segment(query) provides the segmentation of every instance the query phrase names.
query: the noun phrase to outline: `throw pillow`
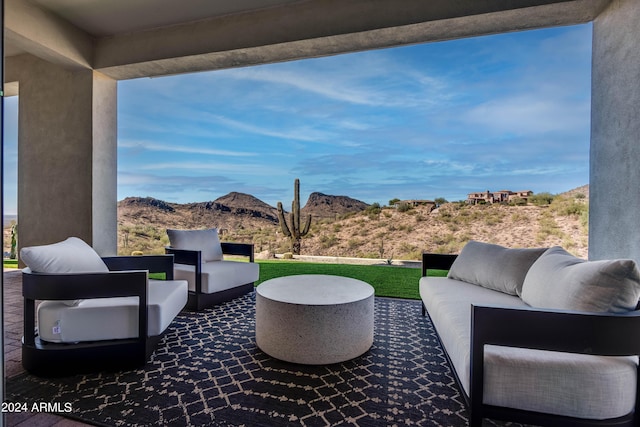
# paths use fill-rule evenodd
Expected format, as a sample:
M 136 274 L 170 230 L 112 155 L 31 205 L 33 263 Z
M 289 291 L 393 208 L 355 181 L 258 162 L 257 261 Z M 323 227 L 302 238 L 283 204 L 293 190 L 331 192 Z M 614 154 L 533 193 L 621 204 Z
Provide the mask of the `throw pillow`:
M 94 249 L 82 240 L 76 237 L 70 237 L 62 242 L 46 245 L 27 247 L 22 248 L 20 252 L 20 258 L 33 272 L 53 274 L 76 273 L 91 273 L 108 272 L 109 270 L 104 262 Z
M 202 262 L 219 261 L 223 259 L 223 254 L 220 241 L 218 235 L 217 228 L 212 229 L 194 230 L 183 230 L 167 229 L 167 232 L 171 247 L 176 249 L 193 250 L 202 252 Z
M 82 240 L 76 237 L 70 237 L 62 242 L 46 245 L 27 247 L 22 248 L 20 252 L 20 258 L 27 266 L 32 271 L 37 273 L 54 274 L 93 273 L 101 273 L 109 271 L 108 267 L 94 249 Z M 81 302 L 81 298 L 74 300 L 63 300 L 61 302 L 69 306 L 74 306 Z
M 512 295 L 520 295 L 525 277 L 530 267 L 547 248 L 519 249 L 506 248 L 498 245 L 474 241 L 468 242 L 454 262 L 448 274 L 449 278 L 456 279 Z
M 549 249 L 533 264 L 525 279 L 522 294 L 522 300 L 533 307 L 578 311 L 619 313 L 634 310 L 640 297 L 640 273 L 634 261 L 629 259 L 588 261 L 573 256 L 560 247 L 556 246 Z

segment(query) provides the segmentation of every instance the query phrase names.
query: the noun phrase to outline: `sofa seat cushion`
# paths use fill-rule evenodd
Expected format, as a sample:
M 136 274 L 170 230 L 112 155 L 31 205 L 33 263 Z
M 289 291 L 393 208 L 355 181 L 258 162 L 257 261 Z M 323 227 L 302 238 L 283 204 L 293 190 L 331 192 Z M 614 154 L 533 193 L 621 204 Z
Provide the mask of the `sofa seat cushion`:
M 251 262 L 231 261 L 224 260 L 203 263 L 201 268 L 202 276 L 202 293 L 209 294 L 233 288 L 257 281 L 259 277 L 259 265 Z M 195 291 L 195 267 L 181 264 L 174 264 L 174 278 L 178 280 L 185 280 L 188 282 L 190 291 Z
M 486 404 L 588 419 L 608 419 L 623 416 L 633 411 L 635 404 L 638 357 L 610 357 L 495 346 L 485 346 L 485 395 L 484 400 Z
M 39 335 L 42 340 L 59 343 L 68 343 L 133 338 L 138 337 L 138 297 L 117 297 L 115 298 L 83 299 L 77 305 L 69 306 L 60 301 L 44 301 L 38 306 L 37 315 Z M 161 335 L 187 303 L 187 282 L 182 280 L 165 281 L 161 280 L 149 280 L 148 295 L 148 328 L 149 336 Z
M 485 370 L 484 403 L 494 405 L 582 418 L 612 418 L 626 415 L 633 409 L 635 401 L 637 359 L 633 357 L 605 357 L 493 346 L 485 346 Z M 419 284 L 421 298 L 448 354 L 462 386 L 468 395 L 470 390 L 470 345 L 471 305 L 495 305 L 507 307 L 530 307 L 517 297 L 494 291 L 468 283 L 446 278 L 422 277 Z

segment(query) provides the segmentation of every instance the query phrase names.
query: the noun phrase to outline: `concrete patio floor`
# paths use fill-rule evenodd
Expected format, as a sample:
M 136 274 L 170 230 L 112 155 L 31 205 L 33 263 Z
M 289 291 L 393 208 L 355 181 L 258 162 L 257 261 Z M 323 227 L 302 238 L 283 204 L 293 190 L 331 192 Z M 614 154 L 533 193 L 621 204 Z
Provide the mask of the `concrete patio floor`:
M 3 274 L 4 310 L 4 355 L 5 361 L 4 366 L 6 379 L 24 372 L 21 363 L 21 343 L 23 323 L 23 301 L 21 293 L 21 270 L 5 270 Z M 90 425 L 51 414 L 45 413 L 13 413 L 4 415 L 4 425 L 10 427 L 78 427 Z

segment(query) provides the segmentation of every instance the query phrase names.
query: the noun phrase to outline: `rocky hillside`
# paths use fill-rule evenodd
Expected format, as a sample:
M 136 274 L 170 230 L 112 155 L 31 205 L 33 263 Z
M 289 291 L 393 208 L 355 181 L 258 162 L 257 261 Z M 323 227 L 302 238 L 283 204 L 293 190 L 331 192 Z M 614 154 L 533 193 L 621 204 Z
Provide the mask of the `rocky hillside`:
M 457 253 L 469 239 L 474 239 L 514 247 L 531 247 L 561 245 L 577 256 L 586 258 L 588 250 L 588 185 L 557 196 L 552 203 L 544 206 L 468 205 L 461 203 L 446 203 L 434 210 L 420 206 L 404 211 L 391 208 L 377 208 L 347 197 L 312 193 L 303 210 L 314 215 L 310 232 L 302 241 L 302 255 L 362 257 L 389 259 L 418 259 L 422 251 L 446 253 Z M 118 202 L 118 252 L 126 255 L 137 249 L 147 253 L 161 253 L 168 242 L 166 228 L 196 228 L 219 227 L 224 241 L 254 242 L 258 256 L 269 257 L 289 250 L 289 242 L 279 229 L 275 208 L 250 195 L 239 193 L 231 193 L 213 201 L 187 204 L 174 204 L 151 198 L 128 198 Z M 10 228 L 5 228 L 5 252 L 10 241 Z
M 528 247 L 561 245 L 578 256 L 586 257 L 588 248 L 588 201 L 584 189 L 556 197 L 552 204 L 543 206 L 468 205 L 461 203 L 447 203 L 432 211 L 427 207 L 420 206 L 404 211 L 391 208 L 377 208 L 347 197 L 312 194 L 303 210 L 314 215 L 310 232 L 302 241 L 302 253 L 307 255 L 360 257 L 390 259 L 418 259 L 422 251 L 457 253 L 468 240 L 473 239 L 515 247 Z M 160 253 L 167 243 L 165 228 L 194 228 L 217 227 L 221 230 L 223 240 L 253 242 L 261 256 L 269 257 L 289 250 L 289 243 L 278 227 L 276 209 L 248 194 L 231 193 L 214 201 L 179 205 L 148 198 L 129 198 L 119 202 L 119 252 L 123 255 L 137 249 L 147 253 Z
M 305 206 L 301 210 L 303 214 L 310 214 L 316 218 L 335 218 L 348 213 L 359 212 L 365 210 L 369 205 L 361 201 L 345 196 L 332 196 L 317 192 L 313 192 L 310 196 Z
M 217 227 L 225 239 L 239 241 L 253 241 L 276 242 L 280 236 L 277 215 L 277 209 L 253 196 L 244 193 L 232 192 L 213 201 L 187 204 L 175 204 L 152 198 L 131 197 L 118 202 L 119 253 L 125 254 L 137 249 L 144 252 L 160 253 L 168 243 L 165 229 L 170 228 L 188 229 Z M 368 205 L 363 202 L 343 196 L 332 196 L 319 193 L 312 193 L 303 209 L 305 214 L 311 214 L 315 219 L 339 216 L 364 210 Z

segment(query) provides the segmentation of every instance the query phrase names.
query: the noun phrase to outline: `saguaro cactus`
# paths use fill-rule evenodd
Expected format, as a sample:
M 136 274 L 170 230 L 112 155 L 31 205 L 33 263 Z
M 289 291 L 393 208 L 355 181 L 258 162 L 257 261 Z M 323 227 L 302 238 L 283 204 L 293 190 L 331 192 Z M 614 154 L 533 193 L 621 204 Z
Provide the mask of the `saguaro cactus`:
M 17 241 L 18 227 L 16 223 L 13 223 L 11 227 L 11 238 L 10 255 L 10 259 L 13 259 L 12 260 L 17 258 L 16 247 L 17 249 Z
M 292 209 L 289 215 L 289 224 L 287 224 L 284 211 L 281 202 L 278 202 L 277 209 L 279 222 L 284 235 L 290 238 L 291 244 L 291 252 L 299 256 L 301 248 L 301 239 L 308 233 L 311 222 L 311 215 L 308 216 L 305 221 L 303 226 L 301 227 L 299 192 L 300 184 L 299 179 L 295 179 L 294 188 L 294 199 L 292 203 Z

